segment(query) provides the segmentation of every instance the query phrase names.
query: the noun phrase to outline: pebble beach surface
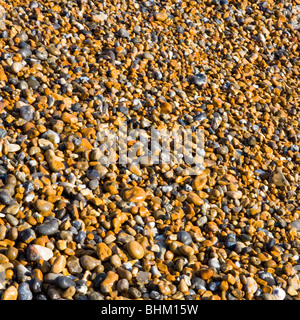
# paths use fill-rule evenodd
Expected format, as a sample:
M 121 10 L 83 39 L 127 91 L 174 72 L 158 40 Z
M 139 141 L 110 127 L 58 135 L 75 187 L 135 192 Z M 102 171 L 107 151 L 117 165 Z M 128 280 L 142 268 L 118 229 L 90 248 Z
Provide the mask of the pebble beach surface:
M 299 208 L 300 138 L 299 79 L 300 1 L 168 0 L 164 1 L 106 0 L 43 1 L 0 0 L 0 278 L 0 299 L 5 300 L 125 300 L 298 300 L 300 296 L 300 212 Z M 103 165 L 101 149 L 103 124 L 113 129 L 126 121 L 132 128 L 153 129 L 191 128 L 204 130 L 204 170 L 198 175 L 189 175 L 186 166 L 166 164 L 148 165 L 130 163 Z

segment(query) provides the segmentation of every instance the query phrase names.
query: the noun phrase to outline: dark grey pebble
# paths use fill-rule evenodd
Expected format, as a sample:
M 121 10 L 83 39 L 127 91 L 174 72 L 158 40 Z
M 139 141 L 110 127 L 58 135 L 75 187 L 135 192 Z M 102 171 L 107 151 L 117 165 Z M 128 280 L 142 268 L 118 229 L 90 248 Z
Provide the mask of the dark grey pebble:
M 142 294 L 137 288 L 131 287 L 128 289 L 128 293 L 129 295 L 132 299 L 136 299 L 141 298 Z
M 29 121 L 33 120 L 34 110 L 34 108 L 32 106 L 28 105 L 24 106 L 23 106 L 19 109 L 21 117 L 27 121 Z
M 225 248 L 226 248 L 230 250 L 234 250 L 234 249 L 236 245 L 236 235 L 233 233 L 229 233 L 226 238 L 225 243 Z
M 41 235 L 51 235 L 57 232 L 59 227 L 59 226 L 58 222 L 54 219 L 51 220 L 46 222 L 36 227 L 35 232 Z
M 26 195 L 35 190 L 34 187 L 33 183 L 31 181 L 27 181 L 23 184 L 24 190 L 24 194 Z
M 202 279 L 198 277 L 196 277 L 192 279 L 192 284 L 191 288 L 193 289 L 200 290 L 198 289 L 205 290 L 206 290 L 206 284 L 205 280 Z
M 73 237 L 73 238 L 76 243 L 84 243 L 84 242 L 86 238 L 86 233 L 83 231 L 79 231 L 77 235 L 76 233 Z
M 30 288 L 33 294 L 37 294 L 42 292 L 42 284 L 43 284 L 41 280 L 37 278 L 34 278 L 30 280 L 29 283 Z
M 186 245 L 190 245 L 193 241 L 191 236 L 190 233 L 189 233 L 185 231 L 182 230 L 177 233 L 177 240 L 181 242 Z
M 25 229 L 19 232 L 19 238 L 20 238 L 22 242 L 28 243 L 34 240 L 35 238 L 36 240 L 36 235 L 34 231 L 35 230 L 33 230 L 29 228 L 28 228 L 26 229 Z
M 38 79 L 34 78 L 36 77 L 30 76 L 27 81 L 29 87 L 33 89 L 34 90 L 38 89 L 38 88 L 40 85 L 39 81 L 36 80 Z
M 155 300 L 159 300 L 163 297 L 162 296 L 158 291 L 152 290 L 150 294 L 150 298 L 154 299 Z
M 195 76 L 191 76 L 190 80 L 192 84 L 198 85 L 200 85 L 198 86 L 203 85 L 207 83 L 207 77 L 204 73 L 201 73 L 197 74 Z
M 74 281 L 66 276 L 60 276 L 55 279 L 55 284 L 60 288 L 64 290 L 72 286 L 74 286 L 75 287 L 76 285 Z
M 28 48 L 24 47 L 25 48 L 20 49 L 18 53 L 20 53 L 23 58 L 23 59 L 27 59 L 28 58 L 32 55 L 32 51 Z
M 47 297 L 43 294 L 39 294 L 33 298 L 35 299 L 33 300 L 48 300 Z
M 1 203 L 5 205 L 13 204 L 12 203 L 13 201 L 11 197 L 7 191 L 2 189 L 1 191 L 0 189 L 0 203 Z
M 97 179 L 93 179 L 92 181 L 91 179 L 88 185 L 88 186 L 91 190 L 95 190 L 99 185 L 99 181 Z

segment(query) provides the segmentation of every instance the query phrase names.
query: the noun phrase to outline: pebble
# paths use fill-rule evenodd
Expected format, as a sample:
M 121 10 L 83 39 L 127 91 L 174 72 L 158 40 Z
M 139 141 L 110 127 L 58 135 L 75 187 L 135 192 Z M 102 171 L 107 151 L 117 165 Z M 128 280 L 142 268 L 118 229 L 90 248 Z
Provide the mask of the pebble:
M 41 235 L 51 235 L 57 232 L 58 230 L 59 225 L 57 221 L 54 219 L 52 219 L 42 224 L 37 226 L 35 230 L 36 232 L 37 233 Z
M 51 272 L 57 274 L 62 272 L 66 266 L 66 259 L 64 255 L 61 255 L 57 257 L 53 263 L 51 268 Z
M 105 278 L 101 284 L 100 288 L 103 293 L 108 293 L 112 291 L 114 285 L 115 285 L 119 278 L 118 274 L 112 271 L 108 271 L 106 278 Z
M 80 274 L 83 270 L 80 264 L 80 262 L 79 258 L 73 256 L 67 260 L 67 266 L 69 271 L 72 275 L 76 275 Z
M 179 231 L 177 234 L 177 240 L 181 242 L 186 245 L 190 245 L 193 241 L 192 237 L 191 237 L 190 233 L 189 233 L 185 231 Z
M 0 203 L 4 204 L 5 205 L 10 205 L 12 202 L 13 201 L 11 197 L 7 191 L 5 190 L 0 190 Z
M 236 235 L 233 233 L 229 233 L 226 238 L 225 245 L 226 248 L 230 250 L 234 250 L 236 246 Z
M 1 297 L 1 300 L 17 300 L 18 296 L 18 291 L 16 287 L 12 285 L 8 287 L 3 293 Z
M 129 283 L 128 280 L 123 278 L 124 279 L 120 279 L 117 283 L 117 289 L 120 294 L 124 293 L 124 292 L 128 291 L 129 287 Z
M 69 288 L 70 287 L 75 287 L 76 285 L 74 281 L 66 276 L 60 276 L 56 278 L 55 279 L 55 284 L 60 288 L 64 290 Z
M 33 246 L 38 253 L 41 258 L 42 259 L 46 261 L 50 260 L 53 256 L 53 251 L 50 249 L 46 247 L 40 245 L 34 244 Z
M 35 203 L 35 207 L 38 212 L 45 213 L 51 211 L 52 211 L 53 207 L 53 204 L 50 202 L 43 200 L 38 199 Z
M 141 202 L 145 200 L 146 196 L 146 192 L 140 187 L 133 187 L 129 189 L 124 191 L 123 194 L 123 198 L 125 201 L 137 203 L 137 202 Z
M 80 259 L 80 264 L 82 268 L 88 270 L 92 270 L 101 263 L 100 262 L 100 261 L 95 258 L 88 255 L 83 255 Z
M 97 254 L 100 260 L 102 261 L 106 261 L 111 257 L 112 253 L 111 249 L 104 243 L 101 243 L 97 245 Z
M 247 277 L 246 281 L 245 291 L 251 295 L 252 297 L 258 289 L 258 285 L 256 281 L 252 278 L 251 277 Z
M 36 235 L 34 231 L 34 230 L 27 228 L 29 229 L 25 229 L 21 231 L 20 230 L 19 236 L 21 240 L 25 243 L 29 243 L 36 239 Z
M 22 282 L 18 287 L 18 300 L 32 300 L 33 296 L 32 292 L 31 292 L 29 284 L 25 282 Z
M 132 241 L 127 244 L 127 248 L 128 252 L 133 258 L 138 259 L 142 259 L 145 253 L 143 247 L 136 241 Z

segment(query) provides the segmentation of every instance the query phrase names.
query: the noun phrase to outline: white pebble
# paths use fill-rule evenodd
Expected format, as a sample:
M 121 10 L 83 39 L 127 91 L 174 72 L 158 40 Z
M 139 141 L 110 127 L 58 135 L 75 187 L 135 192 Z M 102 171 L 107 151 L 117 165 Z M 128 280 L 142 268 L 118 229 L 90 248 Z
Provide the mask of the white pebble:
M 39 253 L 39 254 L 43 260 L 47 261 L 53 257 L 53 252 L 49 248 L 39 245 L 34 245 L 34 246 Z
M 285 291 L 281 288 L 280 287 L 276 287 L 274 288 L 272 293 L 274 294 L 278 301 L 279 300 L 284 300 L 284 299 L 286 295 Z

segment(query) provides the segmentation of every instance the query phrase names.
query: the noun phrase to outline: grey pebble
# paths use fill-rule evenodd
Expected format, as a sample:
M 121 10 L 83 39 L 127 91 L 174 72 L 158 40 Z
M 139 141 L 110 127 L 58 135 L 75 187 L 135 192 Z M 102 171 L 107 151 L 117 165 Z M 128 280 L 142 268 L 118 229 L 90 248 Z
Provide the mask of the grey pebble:
M 177 233 L 177 240 L 181 242 L 186 245 L 190 245 L 193 241 L 191 236 L 190 233 L 189 233 L 185 231 L 182 230 Z
M 41 235 L 51 235 L 57 232 L 59 227 L 59 226 L 58 222 L 54 219 L 51 220 L 46 222 L 36 227 L 35 232 Z
M 19 284 L 18 289 L 18 299 L 21 300 L 32 300 L 33 295 L 31 291 L 28 283 L 26 282 L 22 282 L 24 283 Z
M 55 279 L 55 284 L 60 288 L 65 290 L 66 289 L 72 286 L 74 286 L 75 288 L 76 285 L 74 281 L 66 276 L 60 276 Z

